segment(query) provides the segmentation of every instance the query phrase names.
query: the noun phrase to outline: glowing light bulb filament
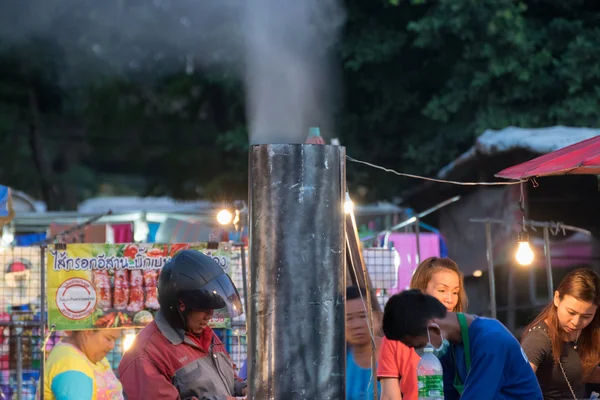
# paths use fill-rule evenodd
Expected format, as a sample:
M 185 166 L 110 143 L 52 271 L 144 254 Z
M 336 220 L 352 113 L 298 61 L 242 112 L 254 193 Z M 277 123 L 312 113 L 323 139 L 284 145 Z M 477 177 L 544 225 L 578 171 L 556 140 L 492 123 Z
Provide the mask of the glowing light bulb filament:
M 528 241 L 519 241 L 518 248 L 516 254 L 516 260 L 520 265 L 524 266 L 528 266 L 533 262 L 534 258 L 534 254 L 532 250 Z

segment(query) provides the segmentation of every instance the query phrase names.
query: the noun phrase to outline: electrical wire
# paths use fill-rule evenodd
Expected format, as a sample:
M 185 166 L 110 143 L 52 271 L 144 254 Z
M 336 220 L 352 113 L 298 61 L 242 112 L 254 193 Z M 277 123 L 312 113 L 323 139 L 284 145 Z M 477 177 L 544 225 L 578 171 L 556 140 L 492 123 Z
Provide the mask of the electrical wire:
M 440 183 L 450 184 L 464 186 L 502 186 L 520 184 L 524 183 L 528 181 L 528 179 L 522 179 L 515 181 L 493 182 L 465 182 L 455 181 L 433 178 L 425 177 L 417 175 L 399 172 L 395 170 L 371 163 L 365 161 L 359 160 L 349 156 L 345 156 L 347 160 L 355 163 L 362 164 L 369 166 L 373 168 L 378 169 L 401 176 L 411 178 L 418 179 Z

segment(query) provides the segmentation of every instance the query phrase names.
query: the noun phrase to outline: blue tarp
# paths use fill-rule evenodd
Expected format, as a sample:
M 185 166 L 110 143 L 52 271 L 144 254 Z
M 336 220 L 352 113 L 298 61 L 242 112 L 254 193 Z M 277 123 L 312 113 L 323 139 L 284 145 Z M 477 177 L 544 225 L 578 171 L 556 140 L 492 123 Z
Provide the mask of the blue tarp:
M 15 238 L 16 246 L 30 246 L 37 243 L 42 242 L 47 239 L 46 233 L 37 233 L 39 234 L 35 234 L 17 235 Z
M 7 217 L 9 214 L 8 206 L 9 192 L 9 188 L 5 186 L 0 185 L 0 217 Z
M 440 257 L 448 257 L 448 249 L 445 241 L 441 234 L 440 236 L 439 234 L 440 248 Z
M 160 223 L 150 222 L 148 225 L 149 231 L 147 239 L 147 243 L 155 243 L 156 239 L 157 232 L 160 227 Z

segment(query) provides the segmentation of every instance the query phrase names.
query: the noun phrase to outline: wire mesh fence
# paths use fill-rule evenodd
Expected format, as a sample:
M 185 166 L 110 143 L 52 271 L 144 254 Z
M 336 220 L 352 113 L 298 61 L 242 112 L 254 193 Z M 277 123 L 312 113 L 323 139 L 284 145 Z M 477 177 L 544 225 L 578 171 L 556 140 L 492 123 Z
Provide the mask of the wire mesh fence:
M 37 247 L 0 248 L 0 334 L 0 393 L 7 399 L 29 400 L 35 398 L 36 390 L 43 367 L 43 361 L 64 333 L 50 331 L 44 355 L 41 350 L 44 344 L 44 330 L 41 326 L 47 318 L 42 318 L 42 309 L 47 311 L 46 303 L 42 270 L 44 248 Z M 215 329 L 216 333 L 225 344 L 235 364 L 240 368 L 246 358 L 247 348 L 245 314 L 232 320 L 230 329 Z M 232 253 L 230 276 L 239 289 L 241 298 L 244 304 L 241 252 L 239 247 Z M 116 341 L 114 348 L 106 357 L 116 372 L 124 351 L 123 344 L 124 336 Z
M 395 249 L 377 248 L 367 248 L 363 250 L 363 256 L 365 263 L 373 288 L 376 292 L 381 309 L 383 309 L 391 294 L 396 293 L 398 286 L 399 261 L 400 259 L 398 253 Z
M 0 339 L 0 390 L 7 399 L 18 398 L 23 400 L 34 399 L 35 390 L 44 358 L 42 354 L 43 334 L 41 327 L 42 282 L 41 277 L 41 249 L 37 247 L 15 247 L 0 250 L 0 325 L 2 332 Z
M 3 332 L 0 336 L 0 391 L 6 399 L 30 400 L 35 398 L 35 394 L 45 358 L 63 334 L 59 332 L 50 332 L 44 355 L 41 350 L 44 342 L 44 332 L 42 325 L 46 319 L 41 310 L 47 310 L 46 306 L 42 307 L 44 294 L 45 276 L 42 272 L 44 259 L 42 247 L 14 247 L 0 250 L 0 328 Z M 396 287 L 398 280 L 397 254 L 395 250 L 383 249 L 365 249 L 363 254 L 368 271 L 380 305 L 385 306 L 390 290 Z M 227 329 L 214 329 L 224 343 L 239 371 L 247 357 L 246 313 L 231 320 L 231 326 Z M 230 261 L 229 275 L 238 289 L 245 310 L 245 299 L 241 247 L 234 247 Z M 107 356 L 108 361 L 116 372 L 124 351 L 122 337 Z M 246 266 L 248 265 L 248 252 L 244 251 Z
M 235 365 L 238 367 L 238 373 L 247 356 L 247 343 L 246 336 L 247 332 L 246 319 L 247 312 L 245 312 L 243 314 L 232 319 L 230 329 L 222 330 L 218 333 L 225 344 Z M 249 263 L 247 247 L 242 253 L 241 247 L 236 247 L 233 252 L 230 261 L 230 276 L 232 280 L 237 288 L 243 305 L 243 309 L 246 311 L 246 295 L 244 288 L 242 254 L 243 253 L 245 257 L 246 274 L 249 274 L 247 267 Z

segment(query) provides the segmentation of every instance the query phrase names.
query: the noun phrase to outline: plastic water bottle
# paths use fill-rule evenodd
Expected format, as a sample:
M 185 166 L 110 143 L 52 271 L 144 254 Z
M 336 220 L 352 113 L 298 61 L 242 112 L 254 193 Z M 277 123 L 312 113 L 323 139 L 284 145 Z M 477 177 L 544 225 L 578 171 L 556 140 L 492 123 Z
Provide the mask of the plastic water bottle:
M 437 357 L 433 353 L 433 348 L 429 345 L 423 349 L 423 355 L 418 364 L 417 370 L 418 390 L 418 400 L 444 400 L 443 381 L 443 369 L 441 364 Z

